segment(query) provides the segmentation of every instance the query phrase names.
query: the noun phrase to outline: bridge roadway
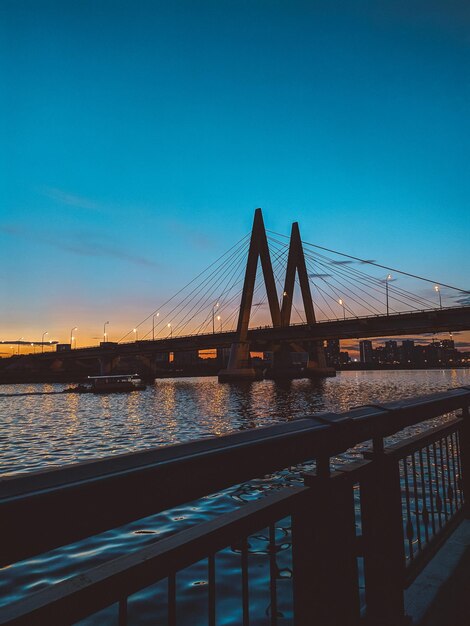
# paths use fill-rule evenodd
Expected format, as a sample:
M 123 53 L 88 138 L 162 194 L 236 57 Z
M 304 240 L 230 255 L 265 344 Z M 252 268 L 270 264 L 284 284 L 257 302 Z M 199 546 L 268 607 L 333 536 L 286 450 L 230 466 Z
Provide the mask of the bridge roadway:
M 348 318 L 344 320 L 320 321 L 314 325 L 300 324 L 274 328 L 270 326 L 252 329 L 247 332 L 252 351 L 268 350 L 274 344 L 287 341 L 299 343 L 314 340 L 343 339 L 358 339 L 447 332 L 470 331 L 470 306 L 466 306 L 378 316 Z M 60 353 L 60 358 L 97 358 L 110 354 L 126 356 L 152 354 L 160 352 L 176 352 L 230 347 L 233 342 L 238 341 L 235 331 L 225 332 L 183 336 L 153 340 L 143 340 L 125 343 L 104 345 L 94 347 L 80 348 Z M 42 355 L 35 355 L 38 359 L 58 356 L 55 352 Z

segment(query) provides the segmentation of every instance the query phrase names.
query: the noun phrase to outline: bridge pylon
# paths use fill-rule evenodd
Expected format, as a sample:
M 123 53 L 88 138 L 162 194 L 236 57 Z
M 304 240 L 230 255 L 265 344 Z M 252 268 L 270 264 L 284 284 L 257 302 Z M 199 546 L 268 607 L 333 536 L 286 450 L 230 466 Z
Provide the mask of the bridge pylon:
M 273 328 L 290 326 L 296 271 L 297 271 L 308 325 L 312 325 L 316 322 L 312 298 L 298 223 L 294 223 L 292 227 L 284 290 L 281 308 L 279 305 L 267 238 L 261 209 L 257 208 L 255 212 L 241 301 L 237 329 L 237 341 L 232 344 L 227 368 L 219 372 L 219 382 L 255 380 L 263 376 L 253 368 L 250 357 L 250 343 L 248 339 L 248 329 L 259 258 L 261 261 Z M 273 347 L 273 363 L 267 374 L 269 378 L 279 378 L 318 377 L 335 375 L 335 370 L 326 366 L 322 341 L 310 341 L 307 348 L 296 344 L 282 343 Z M 292 352 L 308 352 L 308 364 L 300 370 L 292 362 Z
M 237 327 L 237 341 L 232 344 L 227 368 L 219 372 L 219 382 L 225 382 L 239 380 L 254 380 L 260 377 L 251 364 L 250 353 L 250 344 L 247 337 L 258 263 L 260 258 L 272 321 L 274 327 L 281 327 L 281 315 L 266 233 L 261 209 L 257 208 L 255 212 L 251 236 Z
M 335 370 L 326 366 L 323 342 L 318 340 L 312 340 L 305 344 L 291 343 L 283 343 L 273 349 L 273 359 L 272 366 L 266 373 L 266 378 L 279 379 L 289 379 L 301 377 L 312 378 L 317 378 L 335 375 Z M 307 324 L 311 326 L 316 324 L 315 312 L 298 222 L 294 222 L 292 226 L 281 310 L 281 327 L 288 327 L 290 323 L 293 304 L 296 271 L 298 276 Z M 293 363 L 293 353 L 308 353 L 308 359 L 306 365 L 302 367 Z

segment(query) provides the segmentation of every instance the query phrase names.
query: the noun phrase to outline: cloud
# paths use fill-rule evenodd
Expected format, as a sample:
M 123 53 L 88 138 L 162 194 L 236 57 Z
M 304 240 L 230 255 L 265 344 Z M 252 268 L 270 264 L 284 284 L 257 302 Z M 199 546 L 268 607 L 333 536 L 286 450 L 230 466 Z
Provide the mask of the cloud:
M 132 263 L 137 265 L 151 267 L 158 267 L 157 263 L 144 257 L 127 252 L 117 247 L 100 242 L 89 240 L 88 241 L 74 242 L 66 242 L 46 241 L 44 242 L 68 252 L 83 256 L 92 257 L 104 257 L 113 258 Z
M 354 262 L 351 260 L 334 260 L 330 262 L 335 265 L 346 265 L 351 264 Z
M 308 275 L 311 278 L 324 278 L 331 277 L 331 274 L 320 274 L 312 273 Z
M 456 303 L 462 306 L 470 306 L 470 294 L 466 295 L 464 293 L 460 294 L 451 296 L 450 297 L 454 299 Z
M 104 206 L 88 198 L 69 193 L 58 188 L 45 187 L 41 188 L 41 193 L 45 196 L 59 203 L 78 208 L 88 210 L 101 212 L 105 210 Z
M 0 227 L 0 233 L 2 233 L 19 238 L 42 243 L 51 247 L 74 254 L 87 257 L 113 258 L 140 266 L 150 267 L 154 268 L 160 266 L 156 262 L 140 255 L 136 255 L 114 244 L 104 241 L 104 235 L 100 235 L 98 240 L 96 233 L 82 233 L 81 238 L 75 234 L 74 239 L 65 239 L 63 234 L 54 237 L 49 234 L 42 233 L 16 226 L 4 225 Z

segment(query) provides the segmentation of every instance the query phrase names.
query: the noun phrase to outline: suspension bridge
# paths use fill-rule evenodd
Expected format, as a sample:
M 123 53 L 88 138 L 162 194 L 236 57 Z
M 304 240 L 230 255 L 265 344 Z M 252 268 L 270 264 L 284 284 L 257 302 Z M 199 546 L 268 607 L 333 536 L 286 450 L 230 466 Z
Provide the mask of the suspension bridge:
M 274 378 L 293 378 L 301 375 L 313 378 L 334 375 L 334 370 L 326 366 L 323 345 L 324 340 L 398 336 L 470 330 L 470 291 L 378 263 L 374 260 L 356 257 L 302 240 L 298 224 L 294 223 L 289 237 L 266 229 L 261 210 L 256 208 L 252 230 L 172 296 L 162 303 L 117 342 L 108 342 L 105 330 L 102 342 L 97 346 L 44 354 L 29 355 L 34 361 L 59 370 L 67 365 L 94 360 L 103 375 L 114 371 L 123 359 L 135 358 L 152 374 L 172 359 L 182 363 L 188 355 L 204 350 L 215 350 L 220 364 L 219 381 L 250 380 L 260 376 L 251 364 L 250 353 L 271 351 L 273 355 L 271 366 L 266 374 Z M 295 353 L 308 355 L 301 373 L 296 365 Z

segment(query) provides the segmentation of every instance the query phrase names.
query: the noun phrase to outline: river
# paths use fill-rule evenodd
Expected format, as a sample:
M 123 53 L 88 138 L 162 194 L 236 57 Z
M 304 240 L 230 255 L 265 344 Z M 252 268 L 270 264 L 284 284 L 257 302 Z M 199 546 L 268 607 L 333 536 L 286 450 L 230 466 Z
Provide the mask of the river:
M 470 370 L 368 371 L 340 372 L 336 377 L 317 382 L 299 380 L 281 385 L 272 381 L 260 381 L 243 385 L 218 384 L 216 378 L 161 379 L 142 392 L 98 396 L 73 394 L 24 395 L 42 391 L 60 391 L 64 385 L 4 385 L 0 387 L 0 478 L 65 464 L 232 432 L 291 420 L 325 410 L 344 411 L 361 404 L 377 403 L 415 396 L 470 384 Z M 7 603 L 104 561 L 230 510 L 246 501 L 259 497 L 282 483 L 298 484 L 298 472 L 285 470 L 275 474 L 148 518 L 0 570 L 0 603 Z M 201 562 L 178 575 L 178 596 L 181 624 L 204 624 L 207 565 Z M 261 534 L 251 544 L 252 560 L 261 559 L 255 567 L 252 604 L 253 624 L 268 624 L 268 599 L 262 591 L 266 568 L 267 539 Z M 227 616 L 220 624 L 237 624 L 239 608 L 231 607 L 229 595 L 222 590 L 237 587 L 234 561 L 236 550 L 228 549 L 218 556 L 218 584 L 221 590 L 217 608 Z M 165 594 L 161 583 L 136 595 L 130 606 L 131 624 L 166 623 L 157 599 Z M 280 598 L 289 594 L 289 527 L 280 525 L 277 529 L 279 544 L 278 558 Z M 112 623 L 113 608 L 86 621 L 87 625 Z M 284 611 L 280 605 L 280 624 L 290 623 L 289 602 Z

